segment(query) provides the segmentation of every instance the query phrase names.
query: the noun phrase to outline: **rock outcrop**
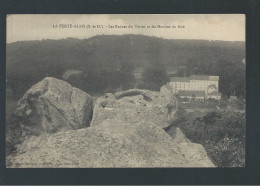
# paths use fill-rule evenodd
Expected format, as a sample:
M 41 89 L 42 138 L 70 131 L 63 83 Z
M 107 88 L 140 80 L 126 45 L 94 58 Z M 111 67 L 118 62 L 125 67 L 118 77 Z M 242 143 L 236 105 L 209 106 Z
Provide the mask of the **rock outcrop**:
M 188 159 L 191 161 L 199 163 L 202 167 L 215 167 L 215 166 L 212 162 L 207 155 L 207 154 L 204 148 L 201 144 L 198 144 L 189 142 L 185 142 L 183 143 L 179 143 L 178 146 L 179 149 L 181 154 L 187 159 Z
M 214 167 L 202 146 L 198 144 L 191 143 L 179 129 L 169 127 L 169 120 L 172 120 L 176 111 L 176 100 L 167 87 L 162 87 L 160 92 L 145 90 L 133 89 L 112 94 L 108 93 L 96 100 L 93 117 L 92 120 L 92 112 L 93 102 L 91 97 L 86 93 L 74 87 L 63 81 L 52 78 L 46 78 L 28 90 L 18 104 L 17 114 L 20 118 L 20 125 L 23 131 L 27 132 L 27 136 L 20 145 L 17 145 L 17 154 L 8 156 L 7 161 L 7 167 L 16 168 L 63 168 L 121 167 Z M 167 128 L 167 132 L 163 129 Z
M 180 128 L 176 127 L 170 127 L 167 131 L 167 132 L 172 138 L 176 143 L 189 143 L 191 142 L 184 134 L 181 130 Z
M 23 131 L 29 135 L 33 135 L 37 136 L 44 133 L 54 133 L 62 131 L 73 130 L 88 127 L 90 123 L 92 117 L 92 113 L 93 103 L 91 96 L 79 89 L 71 86 L 71 85 L 64 81 L 49 77 L 47 77 L 29 89 L 19 101 L 17 110 L 16 111 L 16 115 L 20 118 L 21 122 L 21 127 Z
M 176 144 L 177 142 L 180 151 L 184 156 L 186 158 L 200 163 L 205 166 L 210 166 L 208 165 L 214 166 L 214 165 L 210 159 L 208 157 L 206 152 L 204 148 L 201 144 L 192 143 L 185 135 L 181 130 L 180 128 L 174 126 L 170 126 L 166 131 L 171 137 Z
M 146 122 L 126 123 L 122 120 L 115 119 L 111 120 L 106 120 L 99 125 L 87 128 L 57 133 L 49 137 L 38 140 L 38 144 L 36 148 L 21 154 L 19 154 L 11 159 L 10 167 L 24 168 L 43 167 L 55 167 L 59 168 L 64 167 L 78 168 L 99 167 L 178 167 L 210 167 L 214 166 L 207 157 L 201 156 L 199 150 L 192 151 L 188 149 L 191 148 L 189 143 L 180 145 L 173 140 L 161 127 L 151 124 L 147 124 Z M 199 162 L 199 158 L 203 158 Z
M 153 123 L 163 128 L 169 126 L 168 121 L 174 118 L 174 115 L 176 111 L 176 103 L 172 93 L 171 94 L 165 90 L 158 92 L 146 90 L 136 89 L 131 89 L 129 90 L 115 93 L 115 94 L 108 93 L 101 97 L 97 99 L 95 104 L 94 109 L 93 119 L 90 126 L 95 126 L 101 124 L 103 120 L 118 118 L 122 120 L 126 123 L 130 122 L 134 123 L 142 121 L 146 121 L 148 123 Z

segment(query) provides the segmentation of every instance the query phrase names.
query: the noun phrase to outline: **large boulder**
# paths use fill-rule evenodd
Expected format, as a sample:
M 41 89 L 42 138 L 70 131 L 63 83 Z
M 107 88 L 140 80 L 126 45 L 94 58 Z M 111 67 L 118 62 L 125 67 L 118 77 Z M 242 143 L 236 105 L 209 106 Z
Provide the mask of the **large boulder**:
M 14 157 L 10 157 L 8 167 L 17 168 L 64 168 L 68 167 L 72 168 L 125 167 L 123 168 L 132 167 L 215 167 L 206 156 L 198 154 L 201 151 L 192 151 L 188 150 L 190 144 L 177 144 L 161 127 L 143 121 L 126 123 L 124 120 L 117 118 L 115 119 L 109 119 L 104 121 L 99 125 L 92 127 L 82 129 L 56 133 L 46 139 L 46 137 L 38 140 L 34 140 L 34 147 L 24 153 L 19 154 Z
M 184 134 L 181 130 L 180 128 L 176 127 L 170 127 L 167 131 L 167 132 L 173 139 L 176 143 L 189 143 L 191 142 Z
M 47 77 L 35 85 L 30 88 L 18 102 L 18 107 L 16 111 L 16 116 L 19 117 L 20 126 L 24 134 L 29 136 L 32 135 L 37 136 L 41 134 L 48 133 L 54 133 L 62 131 L 73 130 L 88 127 L 92 118 L 92 114 L 93 102 L 92 98 L 88 94 L 81 90 L 77 88 L 73 87 L 69 84 L 67 82 L 50 77 Z
M 106 94 L 102 97 L 97 99 L 94 111 L 94 116 L 90 127 L 88 127 L 92 118 L 92 112 L 93 102 L 91 97 L 84 92 L 71 86 L 66 82 L 52 78 L 46 78 L 28 90 L 18 104 L 18 108 L 16 114 L 18 117 L 17 124 L 22 131 L 23 135 L 27 136 L 17 147 L 16 154 L 8 155 L 6 161 L 7 167 L 18 168 L 34 168 L 46 167 L 50 168 L 59 167 L 75 167 L 79 168 L 98 167 L 207 167 L 214 167 L 214 165 L 209 159 L 202 145 L 191 143 L 179 129 L 172 130 L 168 125 L 168 121 L 173 119 L 176 111 L 176 99 L 167 87 L 162 87 L 160 92 L 144 90 L 134 89 L 113 94 Z M 168 134 L 164 131 L 170 129 L 172 133 Z
M 119 118 L 126 123 L 130 122 L 134 123 L 142 121 L 149 123 L 153 123 L 163 128 L 167 127 L 170 123 L 168 121 L 173 119 L 176 111 L 176 101 L 174 97 L 170 92 L 164 91 L 158 92 L 146 90 L 138 89 L 132 89 L 120 92 L 116 92 L 115 94 L 108 93 L 101 97 L 97 99 L 95 104 L 94 109 L 93 119 L 90 126 L 95 126 L 101 124 L 103 120 L 110 119 Z

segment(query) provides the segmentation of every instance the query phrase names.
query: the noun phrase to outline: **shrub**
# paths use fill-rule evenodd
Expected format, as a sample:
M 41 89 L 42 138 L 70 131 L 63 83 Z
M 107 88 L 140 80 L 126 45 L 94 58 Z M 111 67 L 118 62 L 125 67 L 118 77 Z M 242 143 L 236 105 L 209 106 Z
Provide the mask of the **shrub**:
M 205 116 L 197 116 L 200 114 L 198 112 L 194 114 L 189 113 L 184 110 L 185 109 L 181 109 L 176 112 L 176 118 L 171 124 L 169 128 L 173 126 L 179 127 L 192 142 L 202 144 L 215 165 L 222 167 L 233 167 L 238 166 L 240 167 L 245 165 L 245 113 L 234 112 L 229 110 L 208 112 Z
M 216 144 L 212 143 L 213 142 L 208 142 L 204 145 L 207 152 L 209 156 L 215 164 L 219 167 L 241 167 L 245 166 L 245 144 L 242 142 L 237 138 L 231 138 L 225 137 L 220 143 Z

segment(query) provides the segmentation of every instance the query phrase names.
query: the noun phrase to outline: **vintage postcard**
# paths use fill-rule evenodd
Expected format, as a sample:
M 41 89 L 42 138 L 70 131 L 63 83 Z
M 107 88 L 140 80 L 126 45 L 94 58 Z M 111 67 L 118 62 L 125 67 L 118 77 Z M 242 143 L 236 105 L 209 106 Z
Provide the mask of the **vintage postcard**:
M 6 168 L 103 168 L 206 167 L 245 167 L 245 130 L 246 126 L 245 111 L 245 72 L 246 68 L 245 27 L 245 14 L 239 14 L 41 14 L 8 14 L 7 19 L 6 66 Z

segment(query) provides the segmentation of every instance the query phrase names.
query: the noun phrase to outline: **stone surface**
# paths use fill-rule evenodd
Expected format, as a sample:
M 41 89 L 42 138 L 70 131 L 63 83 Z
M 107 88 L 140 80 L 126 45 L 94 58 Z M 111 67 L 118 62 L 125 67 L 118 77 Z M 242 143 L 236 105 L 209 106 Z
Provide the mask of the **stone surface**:
M 176 127 L 169 127 L 171 128 L 167 130 L 167 132 L 172 138 L 176 143 L 185 143 L 189 142 L 187 143 L 191 142 L 183 133 L 180 128 Z
M 204 148 L 201 144 L 192 143 L 185 135 L 181 130 L 181 129 L 177 127 L 172 126 L 167 129 L 167 133 L 168 133 L 175 143 L 177 143 L 180 151 L 184 156 L 184 157 L 193 161 L 199 162 L 200 164 L 211 167 L 211 166 L 215 166 L 214 165 L 207 155 L 207 154 Z
M 191 161 L 199 163 L 202 167 L 213 167 L 215 166 L 212 162 L 207 155 L 207 154 L 204 148 L 201 144 L 199 144 L 188 142 L 183 142 L 185 143 L 180 143 L 179 142 L 178 147 L 179 148 L 181 155 L 182 153 L 186 160 L 187 159 L 191 160 Z
M 37 136 L 44 133 L 54 133 L 62 131 L 79 129 L 89 126 L 92 117 L 92 113 L 93 103 L 92 98 L 88 94 L 81 90 L 71 86 L 71 85 L 64 81 L 49 77 L 47 77 L 29 89 L 19 101 L 17 110 L 16 111 L 16 116 L 18 116 L 22 122 L 20 124 L 23 131 L 27 132 L 27 135 L 33 135 Z
M 165 90 L 160 92 L 138 89 L 131 89 L 129 90 L 115 93 L 115 94 L 108 93 L 101 97 L 97 99 L 95 104 L 94 109 L 93 119 L 90 126 L 95 126 L 101 124 L 103 120 L 118 118 L 122 120 L 126 123 L 131 122 L 135 123 L 137 122 L 144 121 L 148 123 L 153 123 L 163 128 L 167 127 L 169 125 L 168 121 L 172 120 L 176 111 L 176 102 L 174 96 Z
M 75 168 L 110 167 L 214 167 L 213 163 L 209 159 L 204 149 L 201 145 L 192 143 L 188 140 L 179 128 L 168 127 L 168 123 L 173 119 L 177 108 L 177 103 L 175 98 L 167 87 L 162 87 L 160 92 L 156 92 L 147 90 L 133 89 L 113 94 L 108 93 L 96 100 L 94 111 L 93 119 L 89 128 L 92 115 L 93 100 L 89 95 L 82 91 L 71 86 L 66 82 L 52 78 L 45 78 L 26 92 L 24 96 L 19 102 L 16 114 L 20 118 L 18 123 L 26 137 L 17 147 L 16 154 L 7 155 L 6 164 L 8 168 Z
M 204 148 L 196 144 L 188 143 L 184 143 L 178 144 L 159 126 L 144 122 L 128 123 L 117 118 L 118 119 L 109 119 L 104 121 L 99 125 L 82 129 L 56 133 L 49 137 L 44 137 L 39 140 L 34 140 L 34 147 L 24 153 L 19 154 L 14 157 L 9 157 L 9 162 L 8 167 L 26 168 L 41 167 L 66 167 L 77 168 L 82 167 L 86 168 L 91 167 L 143 167 L 211 167 L 215 166 L 207 158 L 206 154 L 201 154 Z M 199 146 L 192 150 L 194 145 Z

